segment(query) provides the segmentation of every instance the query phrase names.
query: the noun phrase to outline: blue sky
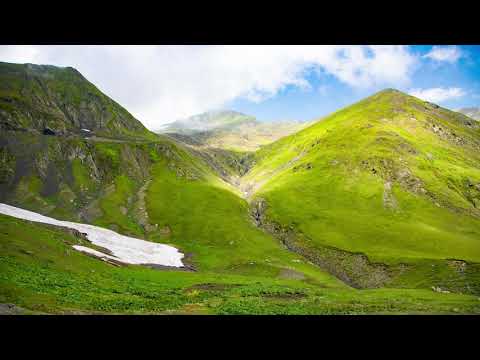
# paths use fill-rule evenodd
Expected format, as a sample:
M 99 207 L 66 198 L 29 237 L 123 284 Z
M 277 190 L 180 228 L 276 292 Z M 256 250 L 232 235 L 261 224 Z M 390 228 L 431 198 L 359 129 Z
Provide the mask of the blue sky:
M 33 45 L 0 45 L 0 61 L 74 67 L 102 91 L 122 105 L 151 130 L 159 129 L 166 123 L 211 110 L 230 109 L 256 116 L 260 120 L 312 120 L 328 114 L 385 88 L 395 88 L 452 109 L 480 105 L 480 46 L 419 46 L 397 45 L 374 46 L 366 45 L 287 45 L 219 45 L 177 46 Z
M 256 116 L 260 120 L 264 121 L 281 120 L 311 120 L 328 114 L 349 105 L 385 88 L 383 84 L 376 85 L 366 88 L 356 88 L 343 83 L 336 76 L 320 74 L 312 70 L 306 78 L 312 86 L 308 89 L 302 89 L 292 85 L 288 85 L 274 96 L 262 102 L 254 102 L 244 98 L 238 98 L 228 103 L 225 107 Z M 420 60 L 413 71 L 409 83 L 398 86 L 391 84 L 387 85 L 407 93 L 411 90 L 440 88 L 444 89 L 455 88 L 462 89 L 462 95 L 457 97 L 453 96 L 440 100 L 432 99 L 442 106 L 453 109 L 464 107 L 480 107 L 480 46 L 455 46 L 461 54 L 457 60 L 439 60 L 424 56 L 432 51 L 433 46 L 410 46 L 410 51 L 418 55 Z

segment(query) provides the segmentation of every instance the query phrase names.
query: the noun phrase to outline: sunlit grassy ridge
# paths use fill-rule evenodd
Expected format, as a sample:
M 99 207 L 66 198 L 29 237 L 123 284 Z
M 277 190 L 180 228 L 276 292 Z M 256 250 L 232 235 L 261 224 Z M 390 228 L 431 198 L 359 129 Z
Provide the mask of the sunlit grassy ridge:
M 159 229 L 168 228 L 167 235 L 159 232 L 150 235 L 151 240 L 171 243 L 181 248 L 184 252 L 193 254 L 193 260 L 200 270 L 223 272 L 253 274 L 262 274 L 274 277 L 278 276 L 284 268 L 298 270 L 321 280 L 336 283 L 322 272 L 313 266 L 298 261 L 299 257 L 283 249 L 277 241 L 254 226 L 248 215 L 248 206 L 245 201 L 216 182 L 206 181 L 190 181 L 175 176 L 163 162 L 155 163 L 152 173 L 153 179 L 147 193 L 147 208 L 151 223 L 158 224 Z
M 71 150 L 80 154 L 83 160 L 77 158 L 70 162 L 59 152 L 53 157 L 46 156 L 48 162 L 54 163 L 58 171 L 72 165 L 71 179 L 60 178 L 58 188 L 67 188 L 69 196 L 63 200 L 61 192 L 48 195 L 43 193 L 47 180 L 40 175 L 35 167 L 28 168 L 28 174 L 34 174 L 22 178 L 21 182 L 29 180 L 28 189 L 18 187 L 8 199 L 9 203 L 62 219 L 79 221 L 78 214 L 83 214 L 85 221 L 129 235 L 174 245 L 187 254 L 192 254 L 191 263 L 197 270 L 228 274 L 239 274 L 279 279 L 285 277 L 284 273 L 296 271 L 307 281 L 329 287 L 345 287 L 340 281 L 282 248 L 277 241 L 254 226 L 249 217 L 247 203 L 239 197 L 237 190 L 220 179 L 208 165 L 193 155 L 182 146 L 160 136 L 156 142 L 135 143 L 96 141 L 87 139 L 59 142 L 68 156 Z M 47 154 L 55 143 L 52 138 L 47 138 L 48 146 L 40 148 Z M 103 169 L 101 176 L 92 178 L 92 166 Z M 91 157 L 93 164 L 84 160 Z M 43 159 L 42 153 L 36 153 Z
M 462 115 L 440 108 L 394 90 L 387 90 L 335 113 L 312 126 L 262 149 L 256 155 L 256 166 L 245 176 L 244 183 L 258 183 L 263 185 L 254 196 L 265 199 L 268 204 L 267 216 L 281 224 L 293 226 L 308 237 L 315 244 L 327 245 L 350 251 L 364 253 L 373 259 L 385 262 L 399 262 L 414 258 L 438 259 L 453 258 L 480 262 L 480 223 L 479 219 L 480 181 L 479 128 L 476 122 Z M 443 129 L 436 133 L 434 127 Z

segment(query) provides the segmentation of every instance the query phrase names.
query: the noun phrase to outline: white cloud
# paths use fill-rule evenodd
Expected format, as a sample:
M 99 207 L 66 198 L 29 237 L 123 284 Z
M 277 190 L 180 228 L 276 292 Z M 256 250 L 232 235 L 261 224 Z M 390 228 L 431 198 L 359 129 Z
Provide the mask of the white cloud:
M 417 89 L 411 89 L 409 92 L 410 95 L 417 97 L 423 100 L 435 103 L 440 103 L 449 100 L 462 97 L 467 94 L 463 89 L 455 87 L 451 87 L 449 88 L 439 88 Z
M 423 57 L 432 59 L 433 60 L 441 62 L 445 62 L 454 63 L 462 57 L 463 55 L 462 51 L 456 46 L 435 46 L 427 53 Z
M 340 81 L 353 87 L 366 88 L 376 86 L 401 86 L 409 83 L 410 75 L 417 60 L 407 46 L 0 46 L 0 61 L 24 63 L 28 62 L 75 67 L 87 78 L 108 95 L 124 106 L 150 129 L 155 129 L 164 123 L 212 109 L 221 107 L 230 101 L 240 97 L 259 102 L 274 96 L 288 85 L 309 89 L 308 75 L 310 71 L 317 71 L 332 75 Z

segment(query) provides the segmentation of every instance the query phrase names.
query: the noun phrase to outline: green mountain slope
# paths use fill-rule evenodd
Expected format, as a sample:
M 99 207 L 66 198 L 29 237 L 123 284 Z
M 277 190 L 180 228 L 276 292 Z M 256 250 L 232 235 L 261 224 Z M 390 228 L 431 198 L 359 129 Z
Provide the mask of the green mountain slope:
M 386 90 L 331 115 L 310 127 L 261 149 L 255 156 L 256 165 L 242 180 L 242 189 L 252 200 L 255 214 L 261 224 L 279 237 L 289 246 L 353 285 L 367 287 L 389 284 L 426 286 L 427 279 L 441 278 L 440 272 L 459 267 L 472 269 L 470 280 L 462 286 L 478 293 L 478 265 L 480 256 L 480 125 L 463 115 L 439 107 L 394 90 Z M 456 285 L 444 278 L 441 285 L 454 289 Z M 425 275 L 423 285 L 416 276 L 421 272 Z M 467 275 L 459 270 L 460 277 Z M 439 269 L 438 275 L 431 267 Z
M 249 215 L 247 203 L 237 195 L 237 190 L 219 178 L 208 162 L 191 149 L 164 136 L 127 137 L 110 133 L 108 137 L 85 136 L 72 130 L 67 136 L 44 135 L 42 131 L 24 131 L 16 126 L 5 127 L 0 136 L 0 201 L 59 219 L 89 223 L 112 229 L 123 234 L 174 245 L 187 254 L 187 261 L 199 271 L 220 274 L 262 276 L 273 281 L 296 276 L 307 282 L 319 283 L 324 286 L 345 287 L 338 280 L 314 266 L 298 259 L 296 255 L 284 250 L 278 241 L 255 226 Z M 12 113 L 20 113 L 25 110 L 22 103 L 12 102 Z M 58 122 L 69 128 L 68 119 L 58 118 Z M 11 260 L 16 263 L 19 253 L 14 251 Z M 36 80 L 29 78 L 27 87 L 31 86 Z M 61 95 L 52 90 L 51 96 L 55 98 Z M 14 219 L 5 217 L 6 226 Z M 5 236 L 3 240 L 9 245 L 9 236 Z M 41 240 L 49 237 L 46 230 Z M 22 251 L 30 251 L 27 246 Z
M 191 255 L 192 264 L 200 269 L 234 273 L 262 271 L 273 277 L 278 276 L 284 267 L 297 268 L 318 278 L 330 278 L 312 265 L 291 263 L 296 256 L 283 250 L 277 241 L 257 228 L 250 219 L 246 202 L 235 194 L 235 189 L 218 178 L 206 164 L 183 148 L 167 139 L 154 142 L 132 143 L 101 141 L 77 138 L 62 142 L 50 136 L 39 135 L 38 139 L 29 138 L 28 146 L 17 141 L 2 148 L 12 160 L 11 168 L 13 175 L 9 182 L 1 184 L 4 188 L 1 201 L 60 219 L 84 222 L 106 227 L 124 234 L 159 242 L 173 244 Z M 34 158 L 26 149 L 36 148 Z
M 144 201 L 144 192 L 150 178 L 152 165 L 162 157 L 169 158 L 170 166 L 180 168 L 184 154 L 171 140 L 158 137 L 156 141 L 123 141 L 115 139 L 104 139 L 76 137 L 61 137 L 12 131 L 5 131 L 0 136 L 0 160 L 1 164 L 0 179 L 0 201 L 66 220 L 88 222 L 118 230 L 134 235 L 145 234 L 145 228 L 142 224 L 144 217 L 138 209 Z M 188 164 L 189 168 L 178 175 L 187 177 L 202 176 L 208 170 L 200 165 Z
M 13 64 L 0 62 L 0 129 L 32 130 L 41 131 L 48 129 L 59 135 L 82 134 L 103 136 L 152 137 L 151 133 L 136 119 L 122 107 L 102 93 L 76 70 L 70 67 L 64 68 L 45 65 L 23 64 Z M 85 129 L 90 131 L 81 131 Z

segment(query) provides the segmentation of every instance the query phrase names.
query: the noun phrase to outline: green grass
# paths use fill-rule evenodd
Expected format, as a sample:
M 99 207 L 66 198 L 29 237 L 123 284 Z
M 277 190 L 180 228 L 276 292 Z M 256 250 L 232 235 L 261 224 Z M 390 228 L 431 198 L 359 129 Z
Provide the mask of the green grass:
M 174 172 L 170 171 L 164 162 L 158 162 L 152 169 L 152 181 L 146 197 L 148 213 L 152 224 L 158 224 L 159 230 L 168 226 L 171 231 L 167 237 L 159 232 L 150 234 L 150 240 L 173 244 L 186 253 L 193 253 L 194 264 L 202 271 L 228 272 L 253 274 L 268 273 L 273 276 L 277 276 L 282 268 L 287 267 L 303 272 L 324 285 L 341 286 L 337 280 L 308 264 L 296 264 L 297 256 L 281 248 L 277 241 L 254 226 L 248 216 L 248 206 L 245 201 L 216 183 L 202 180 L 188 180 L 184 178 L 178 178 Z
M 456 258 L 480 263 L 480 223 L 473 213 L 478 212 L 462 191 L 466 180 L 480 183 L 480 156 L 470 146 L 461 147 L 439 138 L 428 129 L 427 119 L 431 118 L 468 139 L 478 139 L 478 134 L 462 127 L 452 120 L 453 115 L 443 109 L 440 115 L 428 114 L 422 109 L 424 102 L 394 91 L 383 92 L 338 112 L 302 131 L 279 141 L 259 151 L 256 158 L 257 164 L 243 181 L 265 182 L 255 196 L 266 200 L 269 205 L 267 214 L 270 219 L 284 225 L 291 225 L 304 234 L 315 244 L 332 246 L 349 251 L 366 253 L 373 260 L 389 263 L 419 259 L 435 259 Z M 428 194 L 435 194 L 435 200 L 424 194 L 413 191 L 394 174 L 403 169 L 409 169 L 413 177 L 418 178 Z M 392 192 L 397 204 L 397 209 L 386 208 L 383 202 L 384 184 L 391 176 Z M 361 161 L 368 161 L 369 166 L 363 166 Z M 309 170 L 301 165 L 311 164 Z M 370 168 L 376 168 L 375 175 Z
M 120 175 L 115 180 L 113 187 L 106 195 L 100 198 L 99 204 L 102 211 L 102 216 L 96 219 L 94 224 L 100 226 L 114 229 L 116 231 L 130 235 L 143 237 L 144 233 L 143 230 L 135 220 L 130 213 L 133 200 L 135 195 L 135 191 L 138 190 L 138 185 L 131 179 L 124 175 Z
M 402 290 L 388 289 L 359 291 L 340 287 L 326 288 L 303 281 L 283 280 L 264 276 L 244 275 L 204 272 L 159 271 L 135 266 L 117 268 L 72 250 L 71 245 L 83 241 L 57 229 L 12 218 L 1 215 L 0 220 L 0 302 L 14 303 L 33 312 L 78 313 L 121 313 L 254 314 L 321 314 L 408 313 L 479 313 L 480 301 L 474 296 L 447 294 L 440 294 L 424 290 Z
M 70 121 L 70 117 L 83 118 L 102 118 L 101 123 L 106 126 L 95 126 L 95 134 L 99 135 L 132 138 L 140 138 L 146 140 L 154 140 L 158 137 L 149 131 L 125 109 L 102 93 L 98 88 L 87 80 L 76 70 L 70 67 L 65 68 L 45 65 L 19 64 L 12 64 L 0 62 L 0 108 L 8 113 L 13 126 L 41 130 L 46 126 L 56 130 L 79 130 L 75 124 Z M 99 125 L 99 123 L 89 122 L 93 125 Z
M 172 245 L 180 249 L 197 272 L 161 271 L 135 266 L 117 268 L 76 252 L 71 245 L 82 241 L 58 229 L 0 216 L 0 302 L 11 302 L 31 310 L 43 312 L 173 313 L 255 314 L 480 313 L 480 300 L 472 295 L 436 293 L 430 289 L 432 284 L 461 293 L 479 293 L 480 229 L 475 202 L 479 195 L 467 182 L 480 183 L 480 155 L 472 149 L 479 133 L 461 125 L 462 118 L 445 110 L 426 111 L 424 102 L 388 90 L 342 110 L 299 132 L 264 147 L 254 154 L 255 165 L 242 180 L 243 184 L 256 183 L 262 185 L 253 197 L 267 200 L 267 218 L 303 234 L 305 243 L 312 250 L 326 246 L 367 255 L 372 260 L 395 266 L 400 263 L 413 266 L 393 279 L 385 289 L 355 290 L 300 256 L 284 248 L 278 239 L 255 226 L 249 216 L 250 204 L 239 196 L 240 191 L 218 178 L 208 165 L 185 147 L 162 137 L 153 141 L 131 142 L 104 141 L 87 144 L 86 140 L 50 140 L 49 146 L 38 151 L 62 171 L 71 164 L 71 180 L 62 179 L 57 194 L 42 197 L 45 178 L 35 170 L 23 177 L 14 192 L 14 204 L 63 219 L 69 219 L 79 212 L 80 207 L 94 200 L 101 213 L 90 222 L 125 234 Z M 429 125 L 432 120 L 464 138 L 467 144 L 459 146 L 432 133 Z M 101 172 L 101 182 L 91 178 L 91 163 L 66 159 L 71 149 L 84 149 Z M 142 228 L 136 209 L 140 189 L 148 179 L 145 201 L 150 229 Z M 470 262 L 464 273 L 452 269 L 445 260 L 453 258 Z M 391 195 L 396 206 L 391 209 L 383 204 L 386 180 L 391 182 Z M 30 137 L 12 149 L 27 148 Z M 398 173 L 406 169 L 412 174 L 401 180 Z M 228 167 L 228 158 L 220 157 L 223 167 Z M 426 192 L 414 190 L 417 185 Z
M 72 171 L 74 179 L 75 185 L 79 191 L 87 190 L 94 185 L 90 176 L 88 167 L 85 166 L 79 158 L 72 160 Z
M 269 205 L 268 216 L 282 224 L 293 224 L 300 231 L 322 244 L 336 247 L 354 252 L 362 252 L 377 260 L 387 262 L 400 261 L 404 258 L 427 258 L 438 259 L 448 257 L 480 262 L 480 231 L 477 219 L 457 215 L 445 209 L 440 209 L 425 199 L 395 188 L 394 193 L 402 210 L 395 213 L 384 208 L 382 199 L 383 183 L 369 179 L 357 179 L 358 183 L 351 185 L 344 177 L 323 175 L 312 171 L 308 176 L 304 176 L 294 184 L 278 185 L 270 190 L 266 189 L 259 195 L 266 199 Z

